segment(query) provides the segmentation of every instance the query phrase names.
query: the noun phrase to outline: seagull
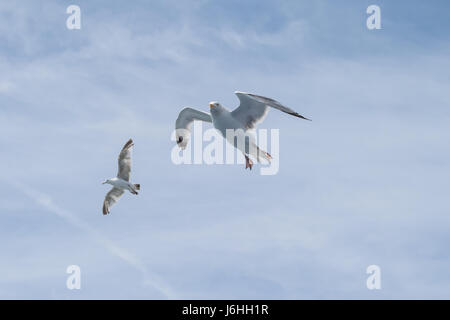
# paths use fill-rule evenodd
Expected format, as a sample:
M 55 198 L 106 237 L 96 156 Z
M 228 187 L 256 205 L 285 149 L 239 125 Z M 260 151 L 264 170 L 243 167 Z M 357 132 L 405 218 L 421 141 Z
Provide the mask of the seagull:
M 263 121 L 271 107 L 296 117 L 312 121 L 273 99 L 249 93 L 238 91 L 234 91 L 240 101 L 240 105 L 233 111 L 228 110 L 219 103 L 215 101 L 209 103 L 210 110 L 211 114 L 188 107 L 184 108 L 180 113 L 176 121 L 176 140 L 178 145 L 181 149 L 185 149 L 189 141 L 191 123 L 195 120 L 198 120 L 211 123 L 221 134 L 227 141 L 242 152 L 246 160 L 245 169 L 249 168 L 252 169 L 253 163 L 249 156 L 255 157 L 259 163 L 262 157 L 270 163 L 272 158 L 271 155 L 257 146 L 254 131 L 259 123 Z M 235 139 L 227 139 L 226 132 L 227 129 L 238 130 L 244 134 L 245 143 L 237 143 Z M 242 134 L 237 133 L 236 136 L 242 138 Z
M 138 195 L 138 191 L 140 190 L 140 184 L 132 184 L 129 182 L 130 178 L 131 164 L 131 149 L 134 145 L 132 139 L 129 139 L 124 146 L 121 151 L 118 158 L 118 168 L 119 166 L 117 177 L 110 179 L 105 180 L 102 184 L 109 184 L 114 187 L 106 194 L 103 206 L 103 216 L 109 213 L 111 208 L 120 198 L 126 190 L 135 195 Z

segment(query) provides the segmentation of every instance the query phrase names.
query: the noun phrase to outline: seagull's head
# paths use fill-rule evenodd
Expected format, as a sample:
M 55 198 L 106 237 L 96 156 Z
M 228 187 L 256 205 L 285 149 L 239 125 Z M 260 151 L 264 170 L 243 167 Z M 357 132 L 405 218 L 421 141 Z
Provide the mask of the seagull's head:
M 212 109 L 218 107 L 220 104 L 219 103 L 215 101 L 211 101 L 209 104 L 211 110 Z
M 211 110 L 219 108 L 221 108 L 221 107 L 220 103 L 216 102 L 217 101 L 213 101 L 209 103 L 210 109 Z
M 217 114 L 221 112 L 224 108 L 223 107 L 221 104 L 215 101 L 213 101 L 209 103 L 211 114 Z

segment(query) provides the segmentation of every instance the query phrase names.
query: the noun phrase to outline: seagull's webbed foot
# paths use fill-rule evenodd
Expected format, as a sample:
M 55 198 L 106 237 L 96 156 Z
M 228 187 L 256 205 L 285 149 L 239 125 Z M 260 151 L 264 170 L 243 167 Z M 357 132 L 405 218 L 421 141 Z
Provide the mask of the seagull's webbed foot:
M 245 156 L 246 161 L 246 165 L 245 169 L 250 168 L 250 170 L 252 170 L 253 164 L 252 160 L 246 155 Z

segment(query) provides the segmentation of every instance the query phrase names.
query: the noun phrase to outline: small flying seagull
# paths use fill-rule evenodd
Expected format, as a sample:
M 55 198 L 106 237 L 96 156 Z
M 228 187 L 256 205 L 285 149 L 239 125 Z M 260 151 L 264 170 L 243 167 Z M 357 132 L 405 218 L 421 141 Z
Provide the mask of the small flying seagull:
M 109 213 L 111 208 L 120 198 L 126 190 L 135 195 L 137 195 L 140 188 L 140 184 L 132 184 L 129 182 L 130 178 L 131 166 L 131 150 L 134 145 L 132 139 L 129 139 L 124 146 L 121 151 L 118 158 L 118 168 L 119 166 L 117 177 L 104 181 L 103 184 L 109 184 L 114 187 L 107 193 L 103 205 L 103 216 Z
M 233 136 L 233 141 L 227 141 L 242 152 L 246 160 L 246 168 L 252 169 L 253 163 L 249 156 L 255 157 L 259 163 L 261 158 L 270 162 L 272 158 L 270 154 L 262 150 L 257 146 L 254 131 L 256 125 L 263 121 L 271 107 L 286 113 L 305 120 L 310 120 L 291 109 L 272 99 L 254 94 L 237 91 L 234 91 L 240 101 L 240 105 L 233 111 L 228 110 L 219 103 L 214 101 L 209 103 L 211 114 L 187 107 L 180 112 L 176 122 L 176 137 L 178 146 L 182 149 L 185 149 L 188 143 L 190 134 L 190 128 L 193 121 L 198 120 L 206 122 L 212 122 L 214 126 L 221 134 L 226 139 L 226 129 L 241 129 L 248 138 L 244 137 L 246 143 L 237 143 Z

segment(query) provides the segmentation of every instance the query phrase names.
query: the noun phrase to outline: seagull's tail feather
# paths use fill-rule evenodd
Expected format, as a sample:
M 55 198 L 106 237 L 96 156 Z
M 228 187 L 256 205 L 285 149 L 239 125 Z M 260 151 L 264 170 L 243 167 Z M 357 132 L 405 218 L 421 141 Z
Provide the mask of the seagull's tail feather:
M 140 184 L 134 184 L 134 188 L 138 191 L 140 190 Z

